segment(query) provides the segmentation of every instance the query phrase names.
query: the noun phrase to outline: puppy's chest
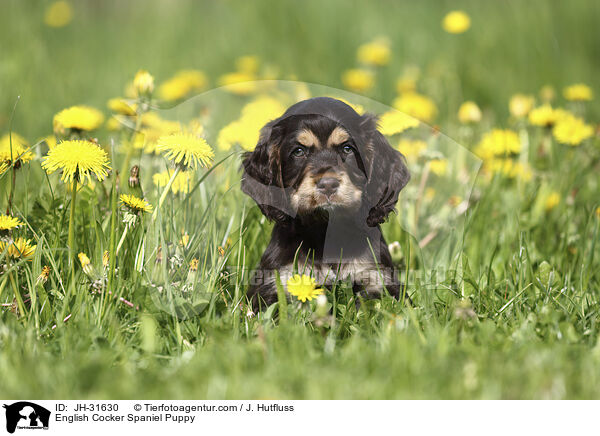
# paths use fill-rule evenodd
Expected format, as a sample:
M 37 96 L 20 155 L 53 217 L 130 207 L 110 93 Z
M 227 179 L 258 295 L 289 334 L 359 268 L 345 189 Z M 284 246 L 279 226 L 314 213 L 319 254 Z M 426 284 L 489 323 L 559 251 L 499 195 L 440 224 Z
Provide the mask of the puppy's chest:
M 344 280 L 348 280 L 359 283 L 364 282 L 372 273 L 377 271 L 377 265 L 372 259 L 366 258 L 354 258 L 352 259 L 344 259 L 340 262 L 322 262 L 316 261 L 313 263 L 305 262 L 298 262 L 298 273 L 309 275 L 315 279 L 317 283 L 329 286 L 337 281 Z M 293 269 L 293 265 L 289 264 L 281 268 L 280 272 L 282 279 L 285 275 L 286 280 L 294 274 Z

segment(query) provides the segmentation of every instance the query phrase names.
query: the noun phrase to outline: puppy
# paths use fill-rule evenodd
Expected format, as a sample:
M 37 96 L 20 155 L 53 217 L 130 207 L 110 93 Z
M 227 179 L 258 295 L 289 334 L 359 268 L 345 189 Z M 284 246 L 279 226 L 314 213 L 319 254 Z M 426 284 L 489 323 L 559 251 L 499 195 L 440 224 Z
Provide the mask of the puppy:
M 279 271 L 283 287 L 295 271 L 313 276 L 319 285 L 331 286 L 336 280 L 351 280 L 354 292 L 365 297 L 379 296 L 385 289 L 398 299 L 401 287 L 380 227 L 397 202 L 400 190 L 408 183 L 410 176 L 402 155 L 391 146 L 377 129 L 376 118 L 371 115 L 360 116 L 349 105 L 332 98 L 319 97 L 303 101 L 293 105 L 279 118 L 266 124 L 261 131 L 259 142 L 253 152 L 246 153 L 243 159 L 242 191 L 254 199 L 264 215 L 275 223 L 270 242 L 262 257 L 259 268 L 252 280 L 247 294 L 256 310 L 277 301 L 275 270 Z

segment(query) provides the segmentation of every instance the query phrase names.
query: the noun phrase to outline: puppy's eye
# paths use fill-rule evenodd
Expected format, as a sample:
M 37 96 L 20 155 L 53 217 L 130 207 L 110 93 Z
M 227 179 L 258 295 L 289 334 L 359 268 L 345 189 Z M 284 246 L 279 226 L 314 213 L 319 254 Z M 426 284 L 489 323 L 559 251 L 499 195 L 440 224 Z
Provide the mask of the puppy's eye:
M 304 157 L 306 154 L 306 150 L 304 147 L 298 146 L 292 150 L 291 155 L 295 157 Z
M 345 154 L 350 154 L 354 152 L 356 150 L 351 145 L 347 144 L 346 144 L 342 146 L 342 152 Z

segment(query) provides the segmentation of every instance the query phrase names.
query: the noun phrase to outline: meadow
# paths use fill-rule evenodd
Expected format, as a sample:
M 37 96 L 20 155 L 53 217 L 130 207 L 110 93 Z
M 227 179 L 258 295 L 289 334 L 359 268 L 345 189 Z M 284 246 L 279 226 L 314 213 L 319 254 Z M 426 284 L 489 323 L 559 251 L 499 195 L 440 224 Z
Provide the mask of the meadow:
M 600 4 L 593 1 L 345 2 L 190 1 L 68 2 L 6 0 L 0 24 L 0 398 L 413 399 L 590 399 L 600 397 L 600 341 L 598 319 L 600 292 L 600 140 L 599 136 Z M 343 280 L 319 297 L 303 303 L 291 295 L 258 315 L 249 309 L 245 296 L 248 280 L 266 246 L 272 225 L 240 190 L 241 156 L 255 145 L 259 128 L 295 101 L 320 94 L 342 98 L 357 110 L 377 113 L 390 144 L 404 153 L 413 177 L 383 230 L 414 305 L 387 297 L 357 303 Z

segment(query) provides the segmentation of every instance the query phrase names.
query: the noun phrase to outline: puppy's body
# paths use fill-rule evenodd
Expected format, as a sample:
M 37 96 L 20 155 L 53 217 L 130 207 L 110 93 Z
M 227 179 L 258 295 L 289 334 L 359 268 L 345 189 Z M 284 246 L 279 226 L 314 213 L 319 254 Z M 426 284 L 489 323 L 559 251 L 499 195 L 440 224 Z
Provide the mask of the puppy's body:
M 299 273 L 311 274 L 319 284 L 331 285 L 335 280 L 351 279 L 355 292 L 368 296 L 380 294 L 385 289 L 398 298 L 399 285 L 388 249 L 379 226 L 394 208 L 400 191 L 409 180 L 409 174 L 400 153 L 394 150 L 377 130 L 374 117 L 359 115 L 346 104 L 332 98 L 315 98 L 298 103 L 289 108 L 283 116 L 267 124 L 261 132 L 261 138 L 255 150 L 245 156 L 242 189 L 256 201 L 264 215 L 275 222 L 270 243 L 261 260 L 259 271 L 255 276 L 248 293 L 256 308 L 262 301 L 268 305 L 276 300 L 275 271 L 279 271 L 283 285 L 292 274 L 295 260 Z

